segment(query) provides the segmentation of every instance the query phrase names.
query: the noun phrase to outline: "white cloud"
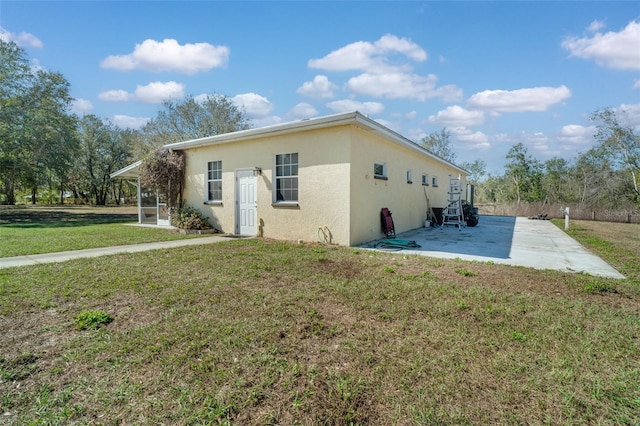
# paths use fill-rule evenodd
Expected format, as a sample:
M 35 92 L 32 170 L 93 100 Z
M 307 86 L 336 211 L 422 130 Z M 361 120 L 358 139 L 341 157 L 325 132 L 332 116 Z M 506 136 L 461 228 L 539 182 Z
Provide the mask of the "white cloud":
M 448 107 L 444 110 L 439 111 L 436 115 L 429 116 L 428 121 L 433 124 L 436 124 L 448 127 L 465 127 L 479 125 L 484 122 L 484 112 L 480 111 L 473 111 L 465 109 L 457 105 L 453 105 Z
M 182 83 L 178 83 L 174 81 L 167 82 L 152 82 L 144 86 L 137 86 L 134 93 L 135 99 L 146 103 L 155 104 L 160 103 L 168 99 L 179 99 L 184 97 L 184 86 Z
M 384 111 L 384 105 L 380 103 L 376 102 L 365 102 L 357 101 L 349 99 L 340 100 L 331 102 L 325 105 L 326 107 L 337 113 L 343 112 L 358 111 L 363 114 L 378 114 Z
M 403 98 L 414 99 L 422 101 L 432 98 L 439 97 L 448 102 L 454 102 L 458 100 L 462 97 L 462 90 L 454 86 L 445 86 L 440 88 L 436 88 L 437 77 L 432 74 L 425 77 L 414 74 L 402 73 L 395 73 L 377 74 L 363 73 L 358 76 L 350 78 L 347 83 L 347 87 L 351 92 L 368 96 L 383 97 L 392 99 L 399 98 Z
M 179 99 L 184 97 L 184 84 L 172 81 L 167 82 L 152 82 L 145 86 L 137 86 L 134 93 L 130 93 L 124 90 L 112 90 L 101 92 L 98 96 L 100 100 L 111 102 L 139 101 L 151 104 L 158 104 L 169 99 Z
M 229 57 L 229 48 L 225 46 L 215 46 L 208 43 L 198 43 L 181 45 L 174 39 L 166 39 L 161 42 L 148 39 L 136 45 L 132 53 L 125 55 L 115 55 L 109 56 L 100 63 L 103 68 L 111 68 L 121 71 L 128 71 L 136 69 L 140 69 L 154 72 L 171 71 L 192 75 L 199 72 L 226 65 Z
M 454 138 L 458 141 L 458 145 L 463 145 L 464 149 L 486 150 L 490 148 L 491 144 L 489 143 L 487 135 L 479 131 L 474 131 L 462 126 L 458 127 L 452 127 L 448 129 Z
M 246 93 L 234 96 L 232 100 L 236 105 L 243 108 L 249 117 L 254 118 L 263 118 L 268 116 L 274 108 L 274 105 L 266 98 L 260 95 L 253 93 Z
M 333 98 L 333 91 L 337 89 L 337 86 L 329 81 L 328 77 L 323 75 L 318 75 L 314 77 L 313 81 L 303 83 L 303 85 L 297 89 L 296 93 L 306 96 L 314 98 Z
M 563 40 L 561 46 L 570 52 L 570 56 L 593 60 L 599 65 L 614 69 L 627 70 L 640 70 L 640 22 L 633 20 L 624 29 L 619 32 L 596 33 L 591 37 L 568 37 Z
M 75 114 L 79 115 L 83 115 L 88 113 L 93 110 L 93 105 L 91 101 L 80 98 L 77 98 L 72 101 L 71 111 Z
M 424 62 L 427 58 L 427 53 L 418 45 L 406 38 L 400 38 L 394 35 L 388 34 L 383 36 L 374 43 L 363 41 L 354 42 L 332 52 L 320 59 L 312 59 L 308 61 L 308 67 L 335 71 L 358 70 L 369 72 L 387 72 L 401 70 L 407 70 L 407 64 L 394 65 L 390 62 L 398 55 L 415 62 Z
M 521 89 L 511 91 L 499 90 L 489 90 L 477 93 L 470 97 L 468 101 L 468 108 L 496 112 L 515 112 L 544 111 L 554 104 L 560 103 L 567 99 L 571 96 L 571 92 L 565 85 L 558 87 L 541 87 Z
M 116 126 L 122 129 L 133 129 L 137 130 L 143 127 L 150 119 L 149 117 L 134 117 L 123 115 L 115 115 L 110 119 Z
M 318 111 L 311 105 L 307 103 L 300 103 L 296 105 L 287 113 L 286 118 L 293 120 L 305 119 L 314 117 L 318 115 Z
M 8 31 L 1 27 L 0 28 L 0 40 L 7 42 L 12 42 L 16 43 L 19 47 L 23 47 L 42 48 L 43 46 L 42 41 L 32 34 L 24 32 L 18 33 L 13 33 Z
M 633 88 L 636 89 L 640 88 L 640 79 L 635 79 L 633 83 Z
M 110 90 L 99 93 L 98 97 L 101 100 L 109 102 L 122 102 L 130 100 L 133 96 L 124 90 Z
M 595 20 L 587 27 L 587 31 L 591 33 L 594 33 L 605 27 L 605 26 L 604 22 L 596 20 Z
M 266 116 L 268 117 L 255 118 L 251 120 L 254 128 L 258 128 L 277 124 L 282 123 L 283 120 L 278 116 Z
M 407 132 L 406 136 L 411 140 L 417 143 L 422 139 L 427 136 L 427 133 L 424 129 L 420 128 L 411 128 L 413 129 L 408 129 Z
M 596 130 L 595 126 L 590 126 L 586 127 L 581 125 L 564 125 L 557 134 L 557 140 L 560 142 L 571 145 L 571 149 L 575 149 L 583 146 L 585 147 L 590 146 L 593 142 L 593 136 Z

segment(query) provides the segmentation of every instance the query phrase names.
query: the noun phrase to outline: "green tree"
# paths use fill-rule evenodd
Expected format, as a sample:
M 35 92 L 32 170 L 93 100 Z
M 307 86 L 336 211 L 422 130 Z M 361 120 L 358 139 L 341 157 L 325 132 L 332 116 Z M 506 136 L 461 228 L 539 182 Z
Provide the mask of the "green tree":
M 629 194 L 629 181 L 623 171 L 616 170 L 607 150 L 601 146 L 597 146 L 580 155 L 571 171 L 578 202 L 583 206 L 591 207 L 618 208 L 625 208 L 624 204 L 629 203 L 629 198 L 625 196 Z
M 235 105 L 230 98 L 222 95 L 213 94 L 207 96 L 202 100 L 197 100 L 191 96 L 180 102 L 173 100 L 165 101 L 162 109 L 155 118 L 149 121 L 142 129 L 142 133 L 144 140 L 147 154 L 164 145 L 170 143 L 227 133 L 249 128 L 249 122 L 244 112 Z
M 441 131 L 432 133 L 425 137 L 420 141 L 420 145 L 424 148 L 444 159 L 450 162 L 455 162 L 456 156 L 455 152 L 453 151 L 450 132 L 445 127 Z
M 68 113 L 72 99 L 69 93 L 69 84 L 61 74 L 41 70 L 33 71 L 24 52 L 15 43 L 0 41 L 0 180 L 4 202 L 14 205 L 16 188 L 30 189 L 32 202 L 36 204 L 38 187 L 46 181 L 52 170 L 58 175 L 63 174 L 71 153 L 74 149 L 73 138 L 74 117 Z
M 24 104 L 27 99 L 25 95 L 32 82 L 33 77 L 25 52 L 12 42 L 5 42 L 0 39 L 0 181 L 2 188 L 4 202 L 8 204 L 15 204 L 15 191 L 21 177 L 22 165 L 24 161 L 21 140 L 21 124 L 24 120 L 26 109 Z
M 119 129 L 111 123 L 103 121 L 95 115 L 87 115 L 82 118 L 79 123 L 77 136 L 79 147 L 76 157 L 76 161 L 70 181 L 74 184 L 73 190 L 75 195 L 87 201 L 93 201 L 97 205 L 105 205 L 109 196 L 111 187 L 114 183 L 109 175 L 131 161 L 130 150 L 126 136 L 127 132 Z
M 542 179 L 542 183 L 546 197 L 545 203 L 568 202 L 574 199 L 570 186 L 571 174 L 571 168 L 567 160 L 555 157 L 544 162 L 544 174 Z
M 640 136 L 635 134 L 633 128 L 625 125 L 621 123 L 613 109 L 605 109 L 593 113 L 591 117 L 593 121 L 599 122 L 595 136 L 600 146 L 609 157 L 613 160 L 617 167 L 627 175 L 630 183 L 630 193 L 626 196 L 635 201 L 640 201 L 639 177 L 640 173 Z
M 68 113 L 72 99 L 69 93 L 69 84 L 61 74 L 38 71 L 35 77 L 37 82 L 27 91 L 27 107 L 28 113 L 25 117 L 21 137 L 25 159 L 23 166 L 25 184 L 31 190 L 31 202 L 36 205 L 38 188 L 46 182 L 51 170 L 61 181 L 64 186 L 64 176 L 71 166 L 71 160 L 76 148 L 75 132 L 76 118 Z M 63 187 L 60 192 L 65 192 Z
M 509 150 L 506 156 L 507 161 L 505 175 L 511 183 L 513 200 L 514 198 L 519 206 L 522 201 L 538 201 L 542 199 L 543 192 L 541 182 L 543 173 L 541 163 L 528 154 L 526 147 L 522 143 L 518 143 Z

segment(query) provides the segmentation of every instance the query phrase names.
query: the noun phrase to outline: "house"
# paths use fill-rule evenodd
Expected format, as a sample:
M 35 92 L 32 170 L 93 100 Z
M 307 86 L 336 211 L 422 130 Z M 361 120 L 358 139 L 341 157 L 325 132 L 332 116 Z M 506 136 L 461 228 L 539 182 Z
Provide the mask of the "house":
M 381 208 L 387 207 L 392 213 L 396 231 L 401 232 L 424 226 L 429 208 L 444 208 L 447 204 L 450 176 L 466 178 L 465 170 L 433 154 L 406 138 L 358 112 L 349 112 L 168 144 L 163 148 L 183 151 L 186 159 L 185 185 L 183 195 L 184 202 L 205 214 L 216 228 L 226 233 L 298 241 L 329 241 L 342 245 L 357 245 L 383 237 L 380 216 Z M 135 179 L 136 163 L 111 175 Z

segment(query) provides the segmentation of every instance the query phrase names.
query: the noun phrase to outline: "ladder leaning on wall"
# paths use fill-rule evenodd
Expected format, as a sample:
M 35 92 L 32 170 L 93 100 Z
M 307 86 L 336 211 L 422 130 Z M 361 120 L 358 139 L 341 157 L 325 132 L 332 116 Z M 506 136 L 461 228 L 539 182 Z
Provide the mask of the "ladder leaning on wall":
M 462 190 L 461 185 L 461 176 L 454 177 L 449 174 L 449 182 L 448 203 L 447 207 L 443 210 L 443 214 L 441 230 L 446 226 L 452 225 L 457 226 L 460 231 L 465 222 L 461 201 Z

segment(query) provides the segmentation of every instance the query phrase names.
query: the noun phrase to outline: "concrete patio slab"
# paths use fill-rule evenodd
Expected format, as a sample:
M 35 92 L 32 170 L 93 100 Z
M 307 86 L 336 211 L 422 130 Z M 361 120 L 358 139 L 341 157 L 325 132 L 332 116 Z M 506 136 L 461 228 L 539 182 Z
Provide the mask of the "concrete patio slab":
M 467 260 L 528 267 L 538 269 L 548 269 L 569 272 L 580 272 L 603 277 L 621 279 L 626 278 L 600 258 L 587 250 L 575 240 L 549 221 L 543 220 L 533 220 L 521 217 L 489 216 L 481 216 L 477 226 L 459 228 L 450 226 L 444 227 L 421 228 L 396 235 L 397 239 L 414 241 L 422 247 L 413 249 L 393 250 L 400 253 L 422 255 L 431 257 L 452 259 L 457 258 Z M 360 247 L 379 251 L 378 245 L 384 240 L 376 240 Z

